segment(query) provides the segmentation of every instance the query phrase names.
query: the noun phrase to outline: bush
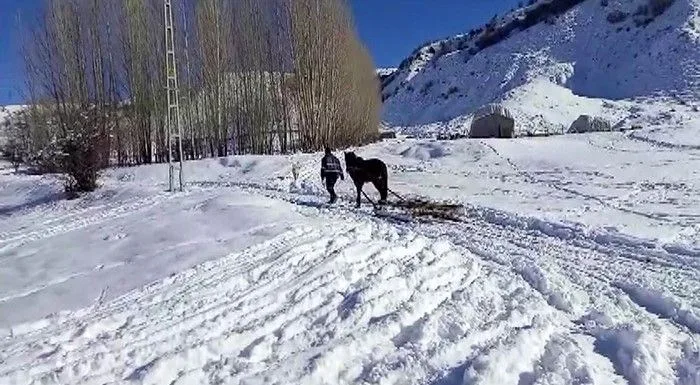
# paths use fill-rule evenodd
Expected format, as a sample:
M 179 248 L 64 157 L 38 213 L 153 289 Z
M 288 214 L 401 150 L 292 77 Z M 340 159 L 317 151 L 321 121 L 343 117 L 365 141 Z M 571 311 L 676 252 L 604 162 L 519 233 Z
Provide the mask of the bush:
M 603 7 L 607 7 L 609 5 L 609 1 L 607 0 L 601 0 L 601 6 Z
M 67 127 L 71 127 L 56 141 L 56 151 L 49 151 L 49 158 L 55 157 L 61 172 L 64 176 L 64 185 L 66 193 L 71 197 L 75 197 L 80 193 L 93 191 L 98 187 L 97 183 L 99 176 L 99 172 L 104 163 L 102 157 L 102 149 L 104 137 L 99 129 L 104 125 L 106 118 L 96 108 L 85 108 L 69 112 Z
M 646 5 L 642 4 L 641 6 L 640 4 L 634 13 L 635 16 L 643 16 L 648 15 L 649 11 L 649 9 L 648 5 Z
M 674 0 L 649 0 L 649 8 L 653 17 L 656 17 L 662 14 L 673 4 Z
M 71 196 L 77 196 L 78 193 L 94 191 L 97 187 L 97 181 L 99 177 L 100 161 L 99 152 L 94 144 L 96 137 L 92 136 L 84 136 L 81 134 L 76 134 L 62 141 L 60 146 L 62 150 L 61 163 L 61 170 L 64 174 L 64 183 L 65 191 Z
M 549 15 L 545 17 L 544 22 L 547 24 L 552 25 L 556 25 L 557 21 L 557 17 L 554 15 Z
M 9 161 L 16 173 L 23 162 L 22 150 L 19 144 L 15 140 L 10 139 L 5 145 L 2 152 L 5 159 Z
M 430 81 L 426 82 L 422 88 L 420 92 L 423 95 L 427 95 L 427 94 L 434 85 L 434 83 L 431 79 Z
M 609 23 L 614 24 L 620 23 L 625 21 L 627 19 L 628 15 L 627 13 L 620 10 L 615 10 L 608 13 L 606 18 Z

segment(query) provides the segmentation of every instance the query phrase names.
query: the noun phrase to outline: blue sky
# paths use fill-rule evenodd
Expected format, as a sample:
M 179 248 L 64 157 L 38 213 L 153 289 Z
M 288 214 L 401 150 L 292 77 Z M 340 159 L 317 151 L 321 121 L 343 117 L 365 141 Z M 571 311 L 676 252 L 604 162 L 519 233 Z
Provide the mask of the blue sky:
M 509 10 L 517 4 L 518 0 L 350 0 L 359 33 L 375 59 L 376 66 L 385 67 L 396 66 L 415 48 L 424 42 L 468 31 L 471 27 L 486 23 L 494 14 Z M 23 96 L 20 90 L 23 84 L 22 63 L 18 53 L 18 38 L 15 26 L 18 12 L 22 12 L 25 17 L 31 17 L 43 0 L 0 0 L 0 105 L 22 102 Z

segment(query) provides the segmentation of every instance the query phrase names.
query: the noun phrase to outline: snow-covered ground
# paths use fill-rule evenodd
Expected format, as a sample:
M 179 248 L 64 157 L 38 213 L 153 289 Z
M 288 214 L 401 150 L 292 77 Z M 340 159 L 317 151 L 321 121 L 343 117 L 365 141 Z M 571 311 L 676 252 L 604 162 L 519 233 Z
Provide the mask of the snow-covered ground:
M 236 251 L 276 236 L 306 221 L 287 204 L 235 191 L 188 192 L 177 197 L 162 191 L 161 186 L 131 183 L 127 180 L 106 179 L 105 184 L 98 192 L 78 201 L 64 201 L 60 181 L 53 178 L 13 175 L 7 167 L 0 176 L 0 256 L 3 262 L 0 266 L 0 329 L 21 322 L 34 320 L 55 312 L 87 306 L 99 301 L 109 300 L 172 273 L 177 273 L 198 263 Z
M 700 146 L 694 125 L 668 125 L 622 133 L 590 134 L 508 140 L 393 140 L 357 149 L 360 156 L 384 158 L 390 168 L 390 187 L 400 194 L 460 201 L 466 205 L 463 221 L 454 223 L 399 222 L 372 216 L 370 208 L 352 209 L 353 186 L 347 181 L 339 184 L 342 202 L 332 209 L 325 206 L 317 155 L 233 157 L 186 163 L 187 192 L 174 194 L 165 193 L 166 168 L 160 165 L 108 170 L 100 191 L 75 201 L 61 200 L 60 187 L 54 179 L 0 172 L 0 384 L 121 384 L 327 384 L 350 383 L 415 384 L 699 384 L 700 378 Z M 291 182 L 293 163 L 301 167 L 300 181 Z
M 512 30 L 497 44 L 479 48 L 478 40 L 554 1 L 540 0 L 493 21 L 493 28 L 422 47 L 398 69 L 383 70 L 386 128 L 421 137 L 468 130 L 472 112 L 486 103 L 500 102 L 514 114 L 517 135 L 563 132 L 581 114 L 599 116 L 628 131 L 501 140 L 395 139 L 356 149 L 360 156 L 382 158 L 389 167 L 391 188 L 402 196 L 459 202 L 465 206 L 460 222 L 410 222 L 372 215 L 372 208 L 353 209 L 354 189 L 349 180 L 339 183 L 340 204 L 329 208 L 319 174 L 320 155 L 244 156 L 189 162 L 185 166 L 186 192 L 166 193 L 166 166 L 157 165 L 107 170 L 98 191 L 71 202 L 64 199 L 57 177 L 15 174 L 7 164 L 0 164 L 0 384 L 429 384 L 434 385 L 653 384 L 700 385 L 700 26 L 700 1 L 586 0 L 558 16 L 548 15 L 526 29 Z M 648 21 L 649 4 L 669 4 L 663 13 Z M 622 21 L 610 21 L 615 10 L 626 14 Z M 299 180 L 292 181 L 292 167 L 300 170 Z

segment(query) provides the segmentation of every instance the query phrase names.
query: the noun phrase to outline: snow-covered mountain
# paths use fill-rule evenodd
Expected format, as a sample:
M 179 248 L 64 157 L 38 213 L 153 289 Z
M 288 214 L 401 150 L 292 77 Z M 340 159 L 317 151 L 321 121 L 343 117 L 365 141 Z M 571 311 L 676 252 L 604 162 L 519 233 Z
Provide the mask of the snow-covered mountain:
M 676 106 L 697 104 L 700 99 L 700 0 L 540 0 L 491 21 L 482 28 L 420 47 L 400 65 L 398 70 L 383 82 L 384 120 L 393 126 L 408 126 L 436 124 L 465 127 L 470 114 L 483 105 L 496 102 L 507 106 L 516 118 L 516 132 L 559 131 L 571 124 L 580 114 L 602 115 L 618 123 L 621 119 L 638 117 L 645 101 L 653 101 L 658 107 L 660 100 L 668 111 Z
M 376 72 L 377 72 L 377 75 L 382 82 L 386 81 L 386 79 L 387 79 L 397 71 L 397 68 L 378 68 Z

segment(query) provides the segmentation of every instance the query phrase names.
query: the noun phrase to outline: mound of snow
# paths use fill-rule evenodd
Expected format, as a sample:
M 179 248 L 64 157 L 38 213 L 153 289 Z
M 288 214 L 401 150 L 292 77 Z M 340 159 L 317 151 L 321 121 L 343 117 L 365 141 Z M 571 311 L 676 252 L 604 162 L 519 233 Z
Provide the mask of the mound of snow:
M 301 180 L 295 181 L 290 183 L 289 190 L 290 194 L 291 193 L 306 195 L 315 195 L 324 194 L 320 187 L 316 184 L 308 180 Z
M 422 161 L 427 161 L 431 159 L 440 158 L 446 156 L 446 151 L 444 147 L 438 143 L 419 143 L 412 146 L 401 152 L 401 155 L 404 157 L 421 160 Z
M 672 319 L 678 323 L 685 326 L 695 333 L 700 333 L 700 317 L 679 300 L 671 297 L 659 291 L 643 287 L 635 284 L 627 283 L 618 283 L 617 286 L 622 290 L 629 295 L 632 300 L 649 311 L 664 318 Z

